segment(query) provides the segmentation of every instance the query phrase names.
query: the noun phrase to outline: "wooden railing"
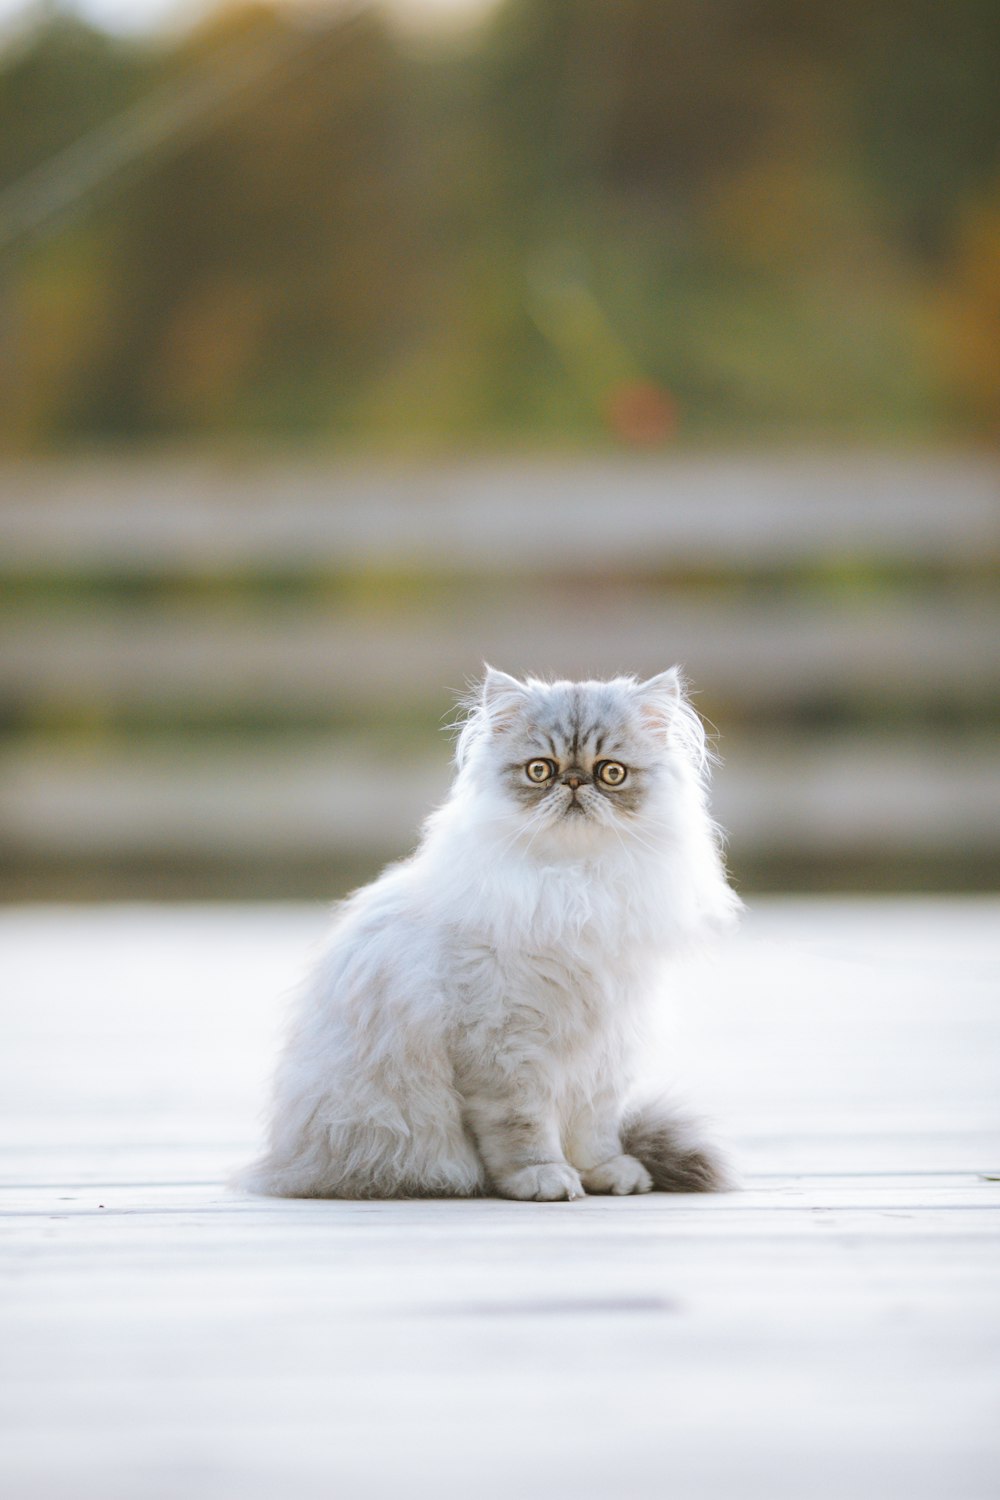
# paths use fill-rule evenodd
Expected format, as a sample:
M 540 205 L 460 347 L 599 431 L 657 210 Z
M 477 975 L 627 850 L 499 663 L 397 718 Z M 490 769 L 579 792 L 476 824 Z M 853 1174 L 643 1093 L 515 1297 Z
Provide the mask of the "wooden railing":
M 485 658 L 513 672 L 570 675 L 653 672 L 680 660 L 694 682 L 699 707 L 720 730 L 716 809 L 731 832 L 732 863 L 750 889 L 762 885 L 990 885 L 1000 850 L 1000 471 L 987 457 L 860 457 L 455 464 L 421 469 L 212 461 L 51 463 L 7 467 L 0 475 L 0 577 L 4 585 L 0 663 L 0 837 L 6 895 L 331 892 L 411 845 L 416 823 L 446 788 L 448 747 L 439 728 Z

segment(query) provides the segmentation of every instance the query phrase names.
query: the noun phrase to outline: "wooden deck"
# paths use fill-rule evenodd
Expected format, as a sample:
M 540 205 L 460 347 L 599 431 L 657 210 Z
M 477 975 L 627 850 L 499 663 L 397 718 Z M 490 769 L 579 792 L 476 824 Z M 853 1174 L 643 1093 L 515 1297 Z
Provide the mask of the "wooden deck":
M 1000 901 L 760 902 L 725 954 L 678 977 L 678 1021 L 667 1058 L 687 1094 L 713 1114 L 745 1178 L 743 1192 L 705 1199 L 660 1196 L 551 1205 L 496 1202 L 304 1203 L 256 1200 L 226 1192 L 224 1174 L 247 1154 L 281 1006 L 324 922 L 316 907 L 13 909 L 0 917 L 3 1311 L 0 1317 L 0 1490 L 6 1500 L 381 1500 L 386 1497 L 672 1500 L 986 1500 L 1000 1491 Z

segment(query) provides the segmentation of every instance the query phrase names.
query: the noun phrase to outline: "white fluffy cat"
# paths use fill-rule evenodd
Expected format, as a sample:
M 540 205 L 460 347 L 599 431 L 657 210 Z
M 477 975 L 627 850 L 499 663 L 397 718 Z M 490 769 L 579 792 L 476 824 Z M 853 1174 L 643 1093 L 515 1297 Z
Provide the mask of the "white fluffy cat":
M 342 903 L 278 1069 L 268 1151 L 243 1178 L 251 1191 L 288 1196 L 393 1197 L 495 1193 L 518 1199 L 573 1199 L 588 1193 L 709 1190 L 725 1185 L 722 1167 L 684 1121 L 663 1105 L 633 1107 L 629 1098 L 644 1012 L 655 1002 L 662 960 L 691 940 L 732 923 L 741 904 L 726 882 L 716 830 L 707 812 L 705 734 L 675 668 L 648 681 L 522 682 L 490 668 L 457 742 L 457 774 L 449 798 L 427 821 L 418 851 Z

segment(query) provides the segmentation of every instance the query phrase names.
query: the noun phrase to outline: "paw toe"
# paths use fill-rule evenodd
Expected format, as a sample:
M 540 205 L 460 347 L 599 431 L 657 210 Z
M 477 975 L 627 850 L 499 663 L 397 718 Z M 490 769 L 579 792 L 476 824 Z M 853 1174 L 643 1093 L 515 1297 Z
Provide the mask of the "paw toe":
M 621 1155 L 587 1170 L 582 1175 L 584 1184 L 588 1192 L 614 1195 L 619 1196 L 650 1192 L 653 1187 L 652 1178 L 643 1165 L 632 1156 Z
M 522 1200 L 549 1201 L 571 1200 L 584 1197 L 584 1189 L 578 1174 L 569 1164 L 554 1163 L 545 1163 L 521 1169 L 509 1175 L 500 1185 L 504 1195 Z

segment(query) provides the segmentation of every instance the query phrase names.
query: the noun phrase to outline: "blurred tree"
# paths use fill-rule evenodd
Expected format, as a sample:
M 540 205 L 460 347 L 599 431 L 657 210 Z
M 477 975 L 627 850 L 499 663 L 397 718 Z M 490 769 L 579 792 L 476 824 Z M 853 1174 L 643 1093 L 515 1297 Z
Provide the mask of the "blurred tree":
M 267 9 L 231 11 L 193 36 L 170 64 L 178 71 L 224 52 L 234 33 L 256 35 L 260 47 L 274 50 L 275 67 L 235 100 L 210 130 L 164 160 L 130 190 L 115 251 L 114 292 L 96 375 L 69 419 L 73 426 L 121 433 L 253 426 L 289 431 L 323 428 L 391 338 L 406 280 L 405 219 L 398 190 L 396 141 L 401 128 L 399 61 L 383 27 L 374 17 L 331 18 L 302 35 L 289 20 Z
M 966 206 L 958 222 L 946 280 L 936 312 L 936 350 L 945 368 L 955 404 L 961 413 L 972 416 L 982 432 L 995 440 L 1000 436 L 1000 179 L 988 190 Z
M 107 226 L 98 229 L 90 215 L 37 245 L 32 239 L 0 261 L 0 433 L 19 446 L 44 443 L 61 434 L 65 409 L 91 376 L 94 332 L 101 323 L 106 290 Z M 142 94 L 157 71 L 146 49 L 116 41 L 57 9 L 50 10 L 45 23 L 0 58 L 0 194 Z
M 945 7 L 932 0 L 874 0 L 856 26 L 859 38 L 852 60 L 850 91 L 863 153 L 862 164 L 878 193 L 884 197 L 909 248 L 938 263 L 947 256 L 954 224 L 968 203 L 990 188 L 1000 163 L 1000 12 L 994 0 L 951 0 Z
M 687 433 L 979 431 L 995 422 L 995 188 L 1000 117 L 1000 32 L 994 0 L 844 0 L 836 7 L 768 0 L 507 0 L 467 40 L 404 45 L 374 7 L 317 11 L 255 3 L 226 8 L 180 41 L 121 45 L 57 12 L 0 66 L 0 187 L 134 101 L 171 88 L 180 96 L 252 53 L 254 75 L 68 219 L 0 264 L 0 435 L 21 446 L 76 438 L 256 432 L 392 441 L 531 435 L 594 439 L 616 433 Z M 642 391 L 668 419 L 621 422 L 622 391 Z
M 0 189 L 6 187 L 136 98 L 155 75 L 156 66 L 147 48 L 113 39 L 70 14 L 55 9 L 48 13 L 48 20 L 0 57 Z

